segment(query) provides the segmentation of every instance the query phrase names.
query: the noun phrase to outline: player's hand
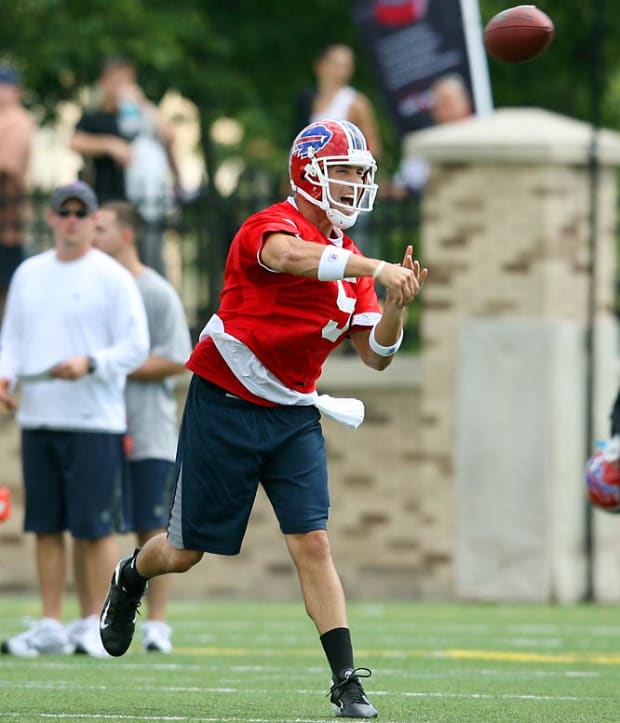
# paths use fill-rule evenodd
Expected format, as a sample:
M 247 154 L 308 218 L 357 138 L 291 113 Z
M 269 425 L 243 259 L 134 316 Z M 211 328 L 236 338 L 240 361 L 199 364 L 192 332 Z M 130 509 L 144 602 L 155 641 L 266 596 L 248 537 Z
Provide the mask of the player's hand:
M 17 409 L 18 405 L 16 400 L 13 398 L 9 392 L 9 379 L 0 379 L 0 402 L 9 413 Z
M 86 375 L 89 369 L 89 361 L 87 356 L 78 356 L 66 360 L 56 365 L 50 372 L 50 376 L 54 378 L 70 380 L 78 379 Z
M 421 268 L 418 260 L 413 259 L 413 245 L 408 245 L 405 251 L 401 265 L 393 264 L 386 264 L 381 271 L 377 280 L 386 288 L 386 304 L 402 309 L 412 302 L 420 291 L 428 273 L 428 269 Z

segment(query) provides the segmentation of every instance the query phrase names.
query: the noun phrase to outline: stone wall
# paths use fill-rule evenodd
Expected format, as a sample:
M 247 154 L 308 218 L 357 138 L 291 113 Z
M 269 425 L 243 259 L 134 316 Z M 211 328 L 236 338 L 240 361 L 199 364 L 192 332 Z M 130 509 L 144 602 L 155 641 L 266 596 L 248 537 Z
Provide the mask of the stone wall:
M 600 134 L 600 165 L 594 206 L 589 161 L 591 130 L 587 124 L 536 109 L 505 109 L 485 118 L 451 124 L 412 136 L 407 151 L 425 155 L 433 161 L 431 180 L 425 192 L 423 210 L 423 260 L 432 269 L 425 292 L 422 330 L 424 378 L 420 404 L 423 462 L 419 472 L 421 484 L 435 487 L 439 504 L 449 499 L 453 516 L 447 548 L 454 551 L 455 595 L 487 600 L 570 601 L 579 600 L 586 590 L 586 501 L 583 468 L 591 448 L 586 436 L 591 413 L 596 436 L 607 436 L 607 415 L 617 387 L 617 325 L 612 313 L 615 271 L 616 164 L 620 161 L 620 137 L 605 131 Z M 619 576 L 607 554 L 607 573 L 597 564 L 597 596 Z M 588 406 L 588 378 L 591 371 L 593 405 Z M 594 345 L 588 347 L 588 331 L 593 330 Z M 594 232 L 590 222 L 595 208 L 597 223 Z M 594 304 L 590 306 L 590 289 L 595 288 Z
M 419 404 L 420 390 L 420 359 L 414 356 L 402 355 L 382 374 L 364 368 L 358 359 L 342 356 L 328 362 L 320 390 L 335 394 L 362 398 L 366 404 L 366 421 L 355 431 L 328 420 L 323 421 L 330 471 L 331 510 L 330 531 L 334 555 L 344 584 L 352 599 L 402 598 L 450 598 L 453 574 L 451 549 L 445 542 L 451 538 L 449 517 L 436 512 L 451 507 L 448 498 L 439 505 L 421 485 L 417 475 L 420 452 Z M 190 597 L 206 596 L 287 599 L 300 596 L 296 575 L 267 499 L 260 491 L 241 554 L 236 558 L 210 557 L 175 581 L 175 594 Z M 14 515 L 0 526 L 0 590 L 36 590 L 32 535 L 21 533 L 22 503 L 18 429 L 14 423 L 5 418 L 0 425 L 0 482 L 11 487 Z M 133 547 L 130 535 L 118 537 L 122 553 Z

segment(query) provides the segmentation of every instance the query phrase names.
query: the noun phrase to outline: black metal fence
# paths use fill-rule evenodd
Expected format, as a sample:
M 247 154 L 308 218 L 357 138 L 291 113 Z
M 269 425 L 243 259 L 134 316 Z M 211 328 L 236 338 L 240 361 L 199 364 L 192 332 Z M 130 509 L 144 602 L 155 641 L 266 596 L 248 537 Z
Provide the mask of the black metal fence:
M 170 277 L 177 287 L 183 301 L 192 333 L 196 335 L 217 306 L 221 286 L 222 272 L 229 244 L 238 227 L 247 216 L 284 197 L 279 179 L 258 178 L 254 184 L 246 180 L 232 196 L 223 197 L 203 191 L 190 201 L 177 205 L 163 217 L 159 223 L 165 245 L 171 253 L 165 256 L 173 259 L 175 268 L 170 270 Z M 366 254 L 393 261 L 400 261 L 406 244 L 414 243 L 419 256 L 419 204 L 416 198 L 397 199 L 388 197 L 377 199 L 374 212 L 351 229 L 350 234 Z M 21 226 L 21 235 L 26 255 L 31 255 L 50 247 L 52 243 L 52 234 L 47 222 L 49 206 L 49 192 L 36 191 L 24 199 Z M 417 304 L 412 307 L 407 323 L 406 334 L 406 348 L 417 349 L 420 308 Z M 0 216 L 4 201 L 0 196 Z

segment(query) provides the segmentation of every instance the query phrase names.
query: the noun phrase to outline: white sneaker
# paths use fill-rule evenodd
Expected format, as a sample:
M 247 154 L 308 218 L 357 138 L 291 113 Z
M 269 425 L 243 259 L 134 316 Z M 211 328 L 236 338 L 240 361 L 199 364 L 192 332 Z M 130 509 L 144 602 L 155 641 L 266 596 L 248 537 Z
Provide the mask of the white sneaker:
M 64 627 L 58 620 L 50 618 L 44 618 L 37 621 L 31 621 L 31 626 L 29 630 L 6 640 L 1 644 L 0 649 L 2 653 L 23 657 L 35 657 L 42 654 L 69 654 L 73 652 L 73 646 Z
M 159 621 L 147 620 L 143 625 L 143 632 L 144 636 L 143 647 L 146 652 L 159 652 L 167 654 L 172 652 L 171 634 L 172 632 L 170 626 L 165 623 Z
M 95 657 L 109 657 L 101 641 L 99 630 L 99 620 L 97 615 L 92 615 L 86 618 L 79 619 L 69 624 L 66 629 L 70 640 L 74 647 L 74 652 L 77 654 L 89 655 Z

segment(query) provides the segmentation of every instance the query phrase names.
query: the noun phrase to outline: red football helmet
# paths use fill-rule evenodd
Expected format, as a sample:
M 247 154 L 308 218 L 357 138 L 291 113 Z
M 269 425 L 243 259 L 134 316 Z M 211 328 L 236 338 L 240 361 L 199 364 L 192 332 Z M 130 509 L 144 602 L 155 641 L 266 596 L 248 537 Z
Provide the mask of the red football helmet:
M 604 447 L 596 451 L 588 460 L 586 464 L 586 481 L 588 497 L 593 505 L 608 512 L 620 513 L 620 437 L 616 436 L 605 443 Z
M 349 228 L 356 222 L 359 213 L 372 211 L 378 187 L 374 182 L 376 162 L 368 148 L 365 137 L 357 126 L 347 121 L 325 120 L 310 124 L 299 133 L 293 142 L 289 157 L 289 177 L 293 191 L 324 210 L 332 223 L 339 228 Z M 330 190 L 329 167 L 348 165 L 364 169 L 359 182 L 338 182 L 338 184 L 350 187 L 350 195 L 338 199 L 334 198 Z

